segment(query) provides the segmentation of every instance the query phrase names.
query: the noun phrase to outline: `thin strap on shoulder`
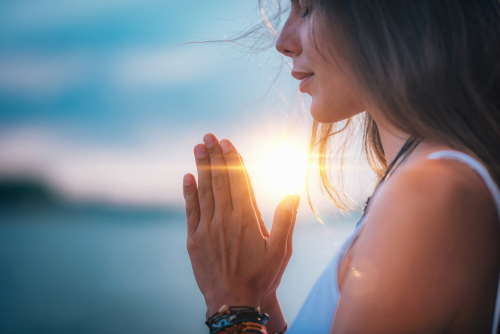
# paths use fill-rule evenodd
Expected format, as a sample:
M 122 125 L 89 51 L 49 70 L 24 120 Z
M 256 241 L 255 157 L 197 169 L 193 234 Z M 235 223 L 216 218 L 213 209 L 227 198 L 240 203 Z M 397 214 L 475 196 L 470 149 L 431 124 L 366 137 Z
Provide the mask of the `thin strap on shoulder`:
M 479 162 L 475 159 L 468 155 L 464 153 L 456 151 L 439 151 L 433 153 L 428 156 L 429 159 L 450 159 L 457 160 L 466 164 L 476 171 L 482 178 L 485 182 L 489 189 L 492 194 L 497 210 L 500 219 L 500 191 L 497 184 L 494 181 L 485 167 Z M 497 289 L 496 304 L 494 314 L 494 320 L 492 330 L 492 334 L 497 334 L 499 324 L 500 316 L 500 277 Z
M 440 151 L 432 153 L 427 157 L 430 159 L 451 159 L 460 161 L 468 165 L 478 173 L 482 178 L 485 182 L 491 192 L 500 218 L 500 191 L 497 185 L 493 180 L 489 173 L 483 165 L 475 159 L 468 155 L 464 153 L 456 151 Z

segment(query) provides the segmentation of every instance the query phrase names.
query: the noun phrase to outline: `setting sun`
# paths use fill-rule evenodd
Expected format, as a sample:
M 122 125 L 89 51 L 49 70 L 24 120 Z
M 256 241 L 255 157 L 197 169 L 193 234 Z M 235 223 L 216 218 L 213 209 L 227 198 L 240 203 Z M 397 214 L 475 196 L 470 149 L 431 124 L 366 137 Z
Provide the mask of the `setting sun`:
M 281 142 L 267 151 L 263 156 L 258 159 L 252 167 L 254 177 L 253 181 L 257 187 L 274 195 L 284 196 L 290 194 L 296 193 L 305 187 L 305 179 L 307 171 L 307 155 L 305 151 L 289 142 Z

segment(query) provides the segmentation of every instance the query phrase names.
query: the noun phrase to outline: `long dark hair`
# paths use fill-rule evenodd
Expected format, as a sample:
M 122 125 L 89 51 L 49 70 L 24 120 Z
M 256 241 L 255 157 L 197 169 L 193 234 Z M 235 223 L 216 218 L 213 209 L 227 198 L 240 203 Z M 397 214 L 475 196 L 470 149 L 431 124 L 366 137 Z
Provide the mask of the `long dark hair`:
M 484 163 L 498 184 L 500 180 L 500 1 L 494 0 L 312 0 L 311 12 L 326 29 L 322 30 L 331 41 L 337 55 L 348 62 L 366 98 L 375 103 L 391 122 L 402 130 L 414 136 L 445 144 L 454 149 L 471 154 Z M 366 113 L 364 121 L 363 142 L 367 160 L 379 177 L 387 165 L 377 126 L 373 119 Z M 334 124 L 321 124 L 314 122 L 310 146 L 311 153 L 317 152 L 322 165 L 331 146 L 327 143 L 338 134 Z M 328 168 L 319 168 L 320 179 L 323 187 L 338 206 L 343 209 L 347 208 L 341 192 L 331 182 Z M 352 120 L 348 121 L 339 132 L 347 130 Z M 343 150 L 343 145 L 335 145 Z
M 483 163 L 496 182 L 500 182 L 500 0 L 310 0 L 310 12 L 316 23 L 322 24 L 320 31 L 330 42 L 331 54 L 347 62 L 362 90 L 364 97 L 384 112 L 389 121 L 405 132 L 418 138 L 430 140 L 473 155 Z M 309 149 L 311 162 L 317 158 L 320 183 L 323 191 L 341 209 L 345 211 L 354 206 L 342 186 L 342 166 L 353 128 L 361 123 L 363 134 L 363 148 L 368 164 L 380 178 L 387 165 L 377 125 L 367 112 L 363 114 L 362 123 L 353 118 L 339 123 L 313 123 Z M 262 50 L 271 45 L 262 43 L 270 37 L 276 38 L 282 15 L 290 6 L 283 7 L 280 0 L 257 0 L 263 22 L 245 33 L 224 41 L 233 42 L 247 39 L 251 41 L 250 48 Z M 336 157 L 340 164 L 340 168 L 335 168 L 336 179 L 341 182 L 334 182 L 329 162 L 331 157 Z M 273 15 L 265 15 L 265 8 L 275 9 Z

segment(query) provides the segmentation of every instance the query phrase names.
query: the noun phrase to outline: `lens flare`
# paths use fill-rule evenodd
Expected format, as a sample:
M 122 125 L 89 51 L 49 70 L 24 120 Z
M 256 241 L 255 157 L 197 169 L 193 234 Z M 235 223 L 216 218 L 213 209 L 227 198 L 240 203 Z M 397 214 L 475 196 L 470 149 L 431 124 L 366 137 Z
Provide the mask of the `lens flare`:
M 274 195 L 278 195 L 283 196 L 300 192 L 305 188 L 305 179 L 307 171 L 307 153 L 291 143 L 282 142 L 274 146 L 259 159 L 253 167 L 255 177 L 254 181 L 258 187 L 266 190 Z

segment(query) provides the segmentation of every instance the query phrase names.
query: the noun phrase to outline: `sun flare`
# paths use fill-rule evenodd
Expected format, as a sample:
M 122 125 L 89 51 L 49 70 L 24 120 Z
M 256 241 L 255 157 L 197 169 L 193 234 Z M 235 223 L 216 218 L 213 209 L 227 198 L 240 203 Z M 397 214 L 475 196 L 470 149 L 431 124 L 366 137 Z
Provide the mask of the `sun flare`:
M 307 152 L 289 142 L 281 142 L 270 149 L 261 157 L 258 159 L 252 169 L 253 171 L 255 187 L 260 188 L 275 195 L 283 196 L 300 192 L 305 186 L 305 180 L 307 172 Z

